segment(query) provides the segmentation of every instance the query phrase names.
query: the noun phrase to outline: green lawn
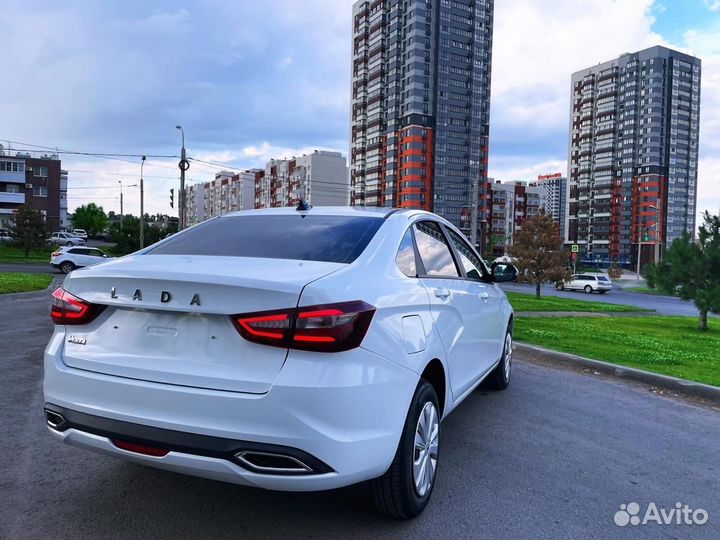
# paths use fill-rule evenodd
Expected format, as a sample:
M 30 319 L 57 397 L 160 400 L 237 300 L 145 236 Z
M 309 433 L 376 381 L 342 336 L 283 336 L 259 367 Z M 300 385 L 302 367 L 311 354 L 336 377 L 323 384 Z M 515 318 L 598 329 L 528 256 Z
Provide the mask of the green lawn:
M 49 263 L 51 254 L 55 248 L 54 246 L 39 250 L 34 250 L 30 252 L 30 256 L 26 258 L 23 250 L 14 246 L 0 245 L 0 263 L 31 263 L 38 262 Z
M 645 286 L 638 286 L 636 287 L 624 287 L 622 291 L 631 292 L 654 295 L 667 296 L 673 296 L 655 289 Z
M 548 296 L 542 297 L 537 301 L 534 294 L 530 294 L 511 292 L 506 292 L 507 296 L 515 311 L 567 311 L 590 312 L 633 312 L 648 311 L 648 310 L 632 306 L 619 305 L 600 302 L 589 301 Z
M 34 274 L 26 273 L 11 272 L 7 273 L 0 273 L 0 294 L 23 292 L 46 289 L 52 280 L 52 276 L 44 274 Z
M 558 318 L 517 318 L 515 322 L 515 338 L 519 341 L 595 359 L 713 385 L 720 387 L 720 322 L 710 319 L 710 329 L 706 332 L 699 331 L 697 318 L 650 316 L 651 317 L 583 318 L 562 317 Z

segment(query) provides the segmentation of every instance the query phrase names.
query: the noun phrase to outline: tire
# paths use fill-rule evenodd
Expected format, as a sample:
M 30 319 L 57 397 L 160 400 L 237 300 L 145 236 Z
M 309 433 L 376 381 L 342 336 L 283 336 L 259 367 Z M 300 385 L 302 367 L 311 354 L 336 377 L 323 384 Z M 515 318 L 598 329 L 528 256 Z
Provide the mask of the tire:
M 421 379 L 411 402 L 398 447 L 392 463 L 384 475 L 370 481 L 370 488 L 375 506 L 381 512 L 389 516 L 402 519 L 414 518 L 424 510 L 429 501 L 437 474 L 438 455 L 440 432 L 440 411 L 437 396 L 432 386 L 426 380 Z M 421 419 L 423 424 L 431 426 L 429 440 L 425 451 L 415 447 L 416 436 L 423 441 Z M 424 471 L 428 471 L 430 479 L 420 474 Z M 415 461 L 416 451 L 419 455 L 417 467 Z M 416 483 L 415 474 L 416 469 L 420 475 Z M 422 466 L 424 460 L 426 468 Z
M 59 269 L 65 274 L 67 274 L 74 270 L 76 268 L 74 264 L 73 263 L 69 261 L 65 261 L 59 265 Z
M 556 289 L 562 291 L 564 291 L 565 287 L 564 288 L 564 283 L 561 282 L 556 285 Z
M 590 285 L 586 285 L 584 288 L 585 293 L 591 294 L 593 291 L 592 287 Z
M 599 290 L 598 293 L 600 294 L 604 294 L 608 291 L 604 290 Z
M 509 385 L 512 369 L 512 326 L 508 325 L 505 336 L 503 349 L 500 361 L 486 379 L 486 387 L 492 390 L 504 390 Z
M 66 243 L 66 246 L 73 246 L 73 243 L 69 241 Z

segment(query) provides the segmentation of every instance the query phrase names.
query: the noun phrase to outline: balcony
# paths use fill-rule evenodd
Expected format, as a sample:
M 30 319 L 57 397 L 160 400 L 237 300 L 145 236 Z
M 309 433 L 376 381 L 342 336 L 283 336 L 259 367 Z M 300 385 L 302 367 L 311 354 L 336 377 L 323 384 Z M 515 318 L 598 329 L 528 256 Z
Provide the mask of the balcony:
M 0 203 L 25 204 L 25 193 L 0 192 Z M 24 173 L 23 176 L 24 179 Z
M 20 183 L 25 184 L 26 180 L 25 172 L 16 172 L 0 171 L 0 182 L 15 183 Z

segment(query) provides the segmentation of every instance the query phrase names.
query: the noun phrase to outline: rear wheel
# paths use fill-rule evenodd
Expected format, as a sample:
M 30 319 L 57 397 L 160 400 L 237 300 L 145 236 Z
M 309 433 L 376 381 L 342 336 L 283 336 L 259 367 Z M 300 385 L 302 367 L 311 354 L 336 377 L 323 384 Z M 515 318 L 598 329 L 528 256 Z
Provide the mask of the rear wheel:
M 556 289 L 562 291 L 563 291 L 565 287 L 564 288 L 564 283 L 560 282 L 561 283 L 556 284 Z
M 591 294 L 593 290 L 591 286 L 590 285 L 586 285 L 584 288 L 585 293 Z
M 66 261 L 62 263 L 61 263 L 59 267 L 59 268 L 64 274 L 68 274 L 76 268 L 74 264 L 72 262 Z
M 500 361 L 498 364 L 488 376 L 486 380 L 488 388 L 495 390 L 503 390 L 509 385 L 512 368 L 512 327 L 509 325 L 506 331 L 504 345 Z
M 432 493 L 437 470 L 440 428 L 440 410 L 436 393 L 431 384 L 422 378 L 413 397 L 395 456 L 388 470 L 382 477 L 369 481 L 375 505 L 382 512 L 393 517 L 405 519 L 416 517 L 425 509 Z
M 598 293 L 600 294 L 604 294 L 608 291 L 604 290 L 599 290 Z
M 66 241 L 66 246 L 71 246 L 74 244 L 70 241 L 68 241 L 67 243 Z

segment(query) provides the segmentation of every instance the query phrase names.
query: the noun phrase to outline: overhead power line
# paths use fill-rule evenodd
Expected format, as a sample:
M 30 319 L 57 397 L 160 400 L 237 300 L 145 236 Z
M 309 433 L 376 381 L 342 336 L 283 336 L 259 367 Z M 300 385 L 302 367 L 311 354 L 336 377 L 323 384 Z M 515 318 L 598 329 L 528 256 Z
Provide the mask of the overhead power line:
M 0 138 L 2 140 L 12 144 L 18 144 L 34 148 L 45 150 L 52 151 L 58 154 L 65 154 L 89 156 L 104 157 L 131 157 L 142 158 L 143 155 L 149 158 L 176 158 L 180 157 L 176 155 L 146 154 L 118 153 L 108 152 L 89 152 L 72 150 L 68 150 L 22 142 L 5 139 Z M 22 151 L 27 149 L 12 149 L 15 151 Z

